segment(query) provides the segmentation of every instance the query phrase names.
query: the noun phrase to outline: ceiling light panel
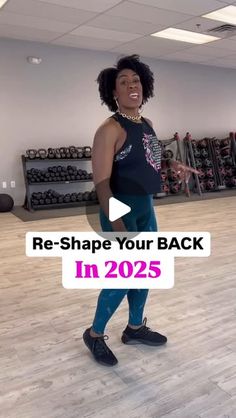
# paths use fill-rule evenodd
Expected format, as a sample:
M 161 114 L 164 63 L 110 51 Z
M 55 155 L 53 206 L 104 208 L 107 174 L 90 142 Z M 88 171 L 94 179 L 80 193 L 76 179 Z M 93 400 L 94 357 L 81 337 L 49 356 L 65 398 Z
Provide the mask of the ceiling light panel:
M 1 9 L 8 0 L 0 0 L 0 7 Z
M 218 40 L 220 38 L 213 36 L 198 33 L 179 29 L 173 28 L 169 28 L 162 31 L 151 34 L 151 36 L 154 36 L 167 39 L 194 44 L 202 44 L 207 43 Z
M 203 15 L 202 17 L 215 20 L 218 21 L 231 24 L 236 25 L 236 6 L 231 5 L 207 14 Z

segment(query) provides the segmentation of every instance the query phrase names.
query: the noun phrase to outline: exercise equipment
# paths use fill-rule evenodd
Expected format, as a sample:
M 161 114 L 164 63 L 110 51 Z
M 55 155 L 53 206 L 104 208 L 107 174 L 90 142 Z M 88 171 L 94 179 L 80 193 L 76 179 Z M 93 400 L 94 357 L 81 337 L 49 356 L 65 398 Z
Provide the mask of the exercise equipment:
M 213 168 L 212 170 L 212 168 L 208 168 L 208 170 L 207 168 L 205 173 L 208 178 L 214 178 Z
M 83 148 L 83 153 L 84 157 L 89 158 L 91 157 L 91 154 L 92 150 L 90 146 L 86 146 L 84 147 Z
M 37 150 L 33 149 L 28 149 L 26 152 L 27 157 L 30 159 L 35 159 L 37 154 Z
M 44 159 L 48 158 L 47 157 L 47 150 L 42 148 L 39 148 L 37 153 L 38 153 L 39 158 Z
M 175 194 L 179 192 L 181 188 L 181 183 L 177 182 L 171 182 L 169 188 L 170 186 L 170 193 Z
M 0 193 L 0 212 L 10 212 L 12 209 L 14 205 L 14 201 L 12 197 L 10 195 L 2 193 Z
M 165 150 L 164 150 L 163 154 L 163 158 L 169 160 L 167 159 L 172 159 L 174 156 L 174 154 L 172 150 L 168 149 L 167 149 Z
M 83 147 L 77 147 L 77 155 L 79 159 L 83 158 L 84 156 L 84 151 Z
M 210 179 L 206 181 L 205 184 L 206 190 L 209 190 L 210 191 L 215 189 L 215 183 L 213 179 Z
M 55 149 L 51 148 L 48 148 L 48 158 L 50 159 L 54 159 L 55 157 Z
M 225 158 L 224 162 L 226 166 L 233 166 L 233 158 L 232 157 L 228 157 L 226 158 Z
M 203 140 L 199 140 L 197 143 L 199 147 L 203 148 L 207 148 L 207 143 L 206 139 L 201 139 Z
M 76 159 L 78 158 L 78 154 L 77 149 L 75 146 L 70 146 L 69 149 L 71 157 L 71 158 Z
M 162 182 L 165 182 L 167 179 L 167 172 L 165 171 L 161 171 L 161 178 Z
M 201 151 L 196 147 L 197 148 L 193 148 L 193 153 L 195 158 L 200 158 L 201 156 Z
M 207 159 L 204 159 L 202 163 L 203 167 L 204 167 L 208 168 L 213 166 L 212 162 L 209 158 L 205 158 Z
M 203 164 L 201 159 L 195 159 L 195 164 L 197 169 L 200 168 L 202 168 Z
M 205 158 L 209 157 L 209 153 L 207 149 L 206 148 L 202 148 L 204 149 L 201 149 L 200 155 L 204 158 Z

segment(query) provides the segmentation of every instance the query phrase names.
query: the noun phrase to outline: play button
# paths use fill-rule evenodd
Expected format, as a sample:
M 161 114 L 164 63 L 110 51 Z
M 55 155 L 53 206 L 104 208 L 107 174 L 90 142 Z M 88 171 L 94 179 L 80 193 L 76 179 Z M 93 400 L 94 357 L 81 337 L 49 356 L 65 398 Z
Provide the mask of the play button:
M 112 222 L 113 222 L 130 212 L 131 210 L 130 206 L 129 206 L 125 204 L 119 200 L 113 197 L 109 198 L 109 221 Z

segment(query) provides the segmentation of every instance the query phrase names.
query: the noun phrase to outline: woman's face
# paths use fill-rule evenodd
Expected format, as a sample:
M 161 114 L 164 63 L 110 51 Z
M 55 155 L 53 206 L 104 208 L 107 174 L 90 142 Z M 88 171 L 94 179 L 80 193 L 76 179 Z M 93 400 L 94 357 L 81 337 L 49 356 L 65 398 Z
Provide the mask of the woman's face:
M 125 109 L 138 109 L 142 104 L 143 97 L 142 92 L 142 85 L 140 80 L 139 75 L 130 69 L 124 69 L 119 72 L 116 81 L 116 88 L 113 93 L 117 100 L 118 101 L 120 110 Z

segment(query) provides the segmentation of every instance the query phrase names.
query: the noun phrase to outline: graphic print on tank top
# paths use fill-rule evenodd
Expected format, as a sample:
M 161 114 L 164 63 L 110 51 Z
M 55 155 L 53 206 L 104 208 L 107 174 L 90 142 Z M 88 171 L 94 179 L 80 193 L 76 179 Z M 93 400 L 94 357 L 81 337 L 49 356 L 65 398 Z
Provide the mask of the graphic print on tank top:
M 151 165 L 157 172 L 159 171 L 161 167 L 161 163 L 162 149 L 161 141 L 157 139 L 157 137 L 151 133 L 151 134 L 144 133 L 142 138 L 143 144 L 145 151 L 145 155 L 147 163 Z
M 132 145 L 127 146 L 124 150 L 123 150 L 117 154 L 116 155 L 114 159 L 115 162 L 123 159 L 127 157 L 130 152 L 132 148 Z

